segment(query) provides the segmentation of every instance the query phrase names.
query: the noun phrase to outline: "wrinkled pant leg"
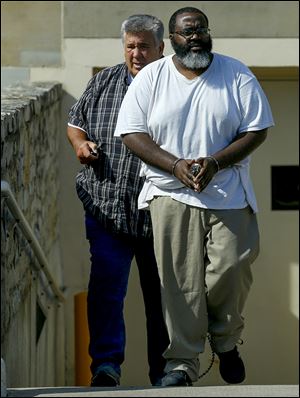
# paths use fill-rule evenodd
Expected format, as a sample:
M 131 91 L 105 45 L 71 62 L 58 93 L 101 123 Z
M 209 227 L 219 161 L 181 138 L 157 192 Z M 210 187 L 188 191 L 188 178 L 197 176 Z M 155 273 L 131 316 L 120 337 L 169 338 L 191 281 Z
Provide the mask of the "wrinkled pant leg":
M 90 244 L 91 262 L 91 268 L 88 289 L 88 321 L 90 337 L 89 352 L 92 359 L 91 370 L 93 374 L 96 367 L 103 363 L 113 363 L 117 372 L 120 373 L 120 366 L 124 360 L 125 344 L 125 327 L 123 313 L 124 300 L 126 295 L 130 268 L 133 257 L 133 250 L 127 239 L 121 236 L 116 236 L 105 230 L 101 224 L 90 215 L 86 213 L 86 234 Z
M 207 220 L 210 230 L 206 244 L 207 255 L 206 274 L 207 298 L 209 325 L 209 332 L 211 336 L 213 349 L 217 352 L 223 352 L 232 350 L 239 340 L 244 328 L 244 318 L 242 314 L 252 282 L 252 276 L 251 265 L 257 257 L 259 250 L 259 235 L 256 217 L 248 206 L 247 208 L 234 210 L 220 210 L 208 211 L 210 215 Z
M 162 311 L 161 300 L 160 281 L 154 253 L 153 243 L 153 239 L 137 239 L 135 246 L 135 256 L 139 272 L 140 283 L 143 295 L 146 319 L 147 339 L 147 349 L 149 369 L 149 377 L 152 384 L 163 376 L 166 363 L 166 361 L 163 354 L 169 343 L 168 335 Z
M 173 370 L 185 370 L 193 382 L 198 381 L 199 371 L 199 363 L 198 356 L 204 349 L 207 331 L 207 315 L 203 252 L 203 238 L 204 234 L 203 221 L 203 209 L 196 208 L 179 202 L 167 197 L 155 197 L 150 204 L 150 208 L 153 227 L 155 253 L 161 282 L 161 288 L 163 312 L 169 336 L 170 343 L 163 356 L 167 359 L 166 372 Z

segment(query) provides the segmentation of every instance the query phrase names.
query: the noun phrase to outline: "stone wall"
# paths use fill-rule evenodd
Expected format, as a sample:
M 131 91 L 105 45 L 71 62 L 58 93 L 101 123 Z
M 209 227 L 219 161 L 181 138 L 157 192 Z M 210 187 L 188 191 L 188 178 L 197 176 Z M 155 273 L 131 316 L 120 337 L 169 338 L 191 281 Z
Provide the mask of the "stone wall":
M 58 285 L 62 285 L 62 274 L 59 243 L 58 193 L 59 189 L 58 168 L 58 146 L 60 134 L 60 112 L 62 93 L 62 85 L 54 82 L 39 82 L 37 83 L 15 85 L 2 90 L 1 123 L 1 179 L 8 183 L 17 202 L 42 249 L 49 264 L 49 269 Z M 24 365 L 28 370 L 32 366 L 41 370 L 46 366 L 55 366 L 48 363 L 38 363 L 37 358 L 44 332 L 47 328 L 46 345 L 50 345 L 53 352 L 57 341 L 54 322 L 58 314 L 52 312 L 56 304 L 52 298 L 46 278 L 39 270 L 39 265 L 34 253 L 2 197 L 1 203 L 1 351 L 7 366 L 7 372 L 11 377 L 7 384 L 15 386 L 38 385 L 38 378 L 44 383 L 50 382 L 55 386 L 55 375 L 39 377 L 37 369 L 24 372 Z M 15 372 L 19 365 L 21 373 Z M 30 347 L 26 356 L 26 345 Z M 14 373 L 10 372 L 14 367 Z

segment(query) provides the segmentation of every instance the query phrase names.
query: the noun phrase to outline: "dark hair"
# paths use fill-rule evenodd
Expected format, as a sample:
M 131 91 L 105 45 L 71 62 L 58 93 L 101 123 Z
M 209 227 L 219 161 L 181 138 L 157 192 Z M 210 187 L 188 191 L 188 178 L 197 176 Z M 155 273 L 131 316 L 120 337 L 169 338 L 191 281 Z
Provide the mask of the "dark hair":
M 152 32 L 158 45 L 163 41 L 164 33 L 164 27 L 162 22 L 158 18 L 151 15 L 143 14 L 136 14 L 138 15 L 133 15 L 129 17 L 122 23 L 121 28 L 121 36 L 123 44 L 124 42 L 124 37 L 125 33 L 138 33 L 146 31 Z
M 169 34 L 174 33 L 175 29 L 177 16 L 182 14 L 185 13 L 197 13 L 203 15 L 207 23 L 208 26 L 209 24 L 209 22 L 207 16 L 200 10 L 196 8 L 192 7 L 185 7 L 180 9 L 179 9 L 175 12 L 174 12 L 169 21 Z

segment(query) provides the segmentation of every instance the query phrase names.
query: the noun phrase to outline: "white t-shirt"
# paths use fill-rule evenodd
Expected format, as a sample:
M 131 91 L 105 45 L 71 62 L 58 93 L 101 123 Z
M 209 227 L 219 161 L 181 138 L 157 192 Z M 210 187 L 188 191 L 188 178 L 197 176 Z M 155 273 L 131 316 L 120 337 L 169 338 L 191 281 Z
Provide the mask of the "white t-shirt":
M 192 80 L 186 78 L 176 68 L 172 59 L 173 55 L 167 56 L 144 67 L 137 75 L 130 86 L 122 103 L 114 136 L 139 132 L 148 133 L 161 148 L 180 158 L 192 159 L 211 155 L 229 145 L 240 132 L 257 131 L 274 125 L 269 103 L 257 80 L 250 70 L 239 61 L 229 57 L 214 53 L 213 61 L 205 72 Z M 143 163 L 141 171 L 141 176 L 146 176 L 146 180 L 139 197 L 139 209 L 147 208 L 154 196 L 169 196 L 178 201 L 194 206 L 212 209 L 230 209 L 245 208 L 249 203 L 255 213 L 258 209 L 249 174 L 250 156 L 241 162 L 218 172 L 203 192 L 198 193 L 184 186 L 175 176 L 156 168 Z

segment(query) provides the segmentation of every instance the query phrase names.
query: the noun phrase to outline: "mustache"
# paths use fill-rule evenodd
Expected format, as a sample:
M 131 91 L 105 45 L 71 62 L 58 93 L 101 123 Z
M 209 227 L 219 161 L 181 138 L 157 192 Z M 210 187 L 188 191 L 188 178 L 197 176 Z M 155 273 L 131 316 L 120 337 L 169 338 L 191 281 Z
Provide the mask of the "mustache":
M 171 44 L 177 55 L 181 56 L 185 56 L 191 54 L 192 54 L 192 50 L 191 50 L 193 46 L 198 46 L 202 49 L 198 52 L 200 53 L 207 53 L 211 52 L 212 48 L 212 39 L 210 38 L 207 40 L 201 40 L 200 38 L 194 39 L 191 41 L 184 44 L 178 44 L 174 37 L 171 40 Z
M 196 46 L 204 47 L 205 45 L 206 44 L 199 40 L 197 41 L 193 41 L 188 43 L 187 46 L 190 48 Z
M 185 45 L 187 51 L 191 50 L 192 47 L 202 47 L 200 48 L 204 51 L 211 51 L 212 47 L 211 42 L 204 41 L 200 40 L 194 40 L 190 42 Z

